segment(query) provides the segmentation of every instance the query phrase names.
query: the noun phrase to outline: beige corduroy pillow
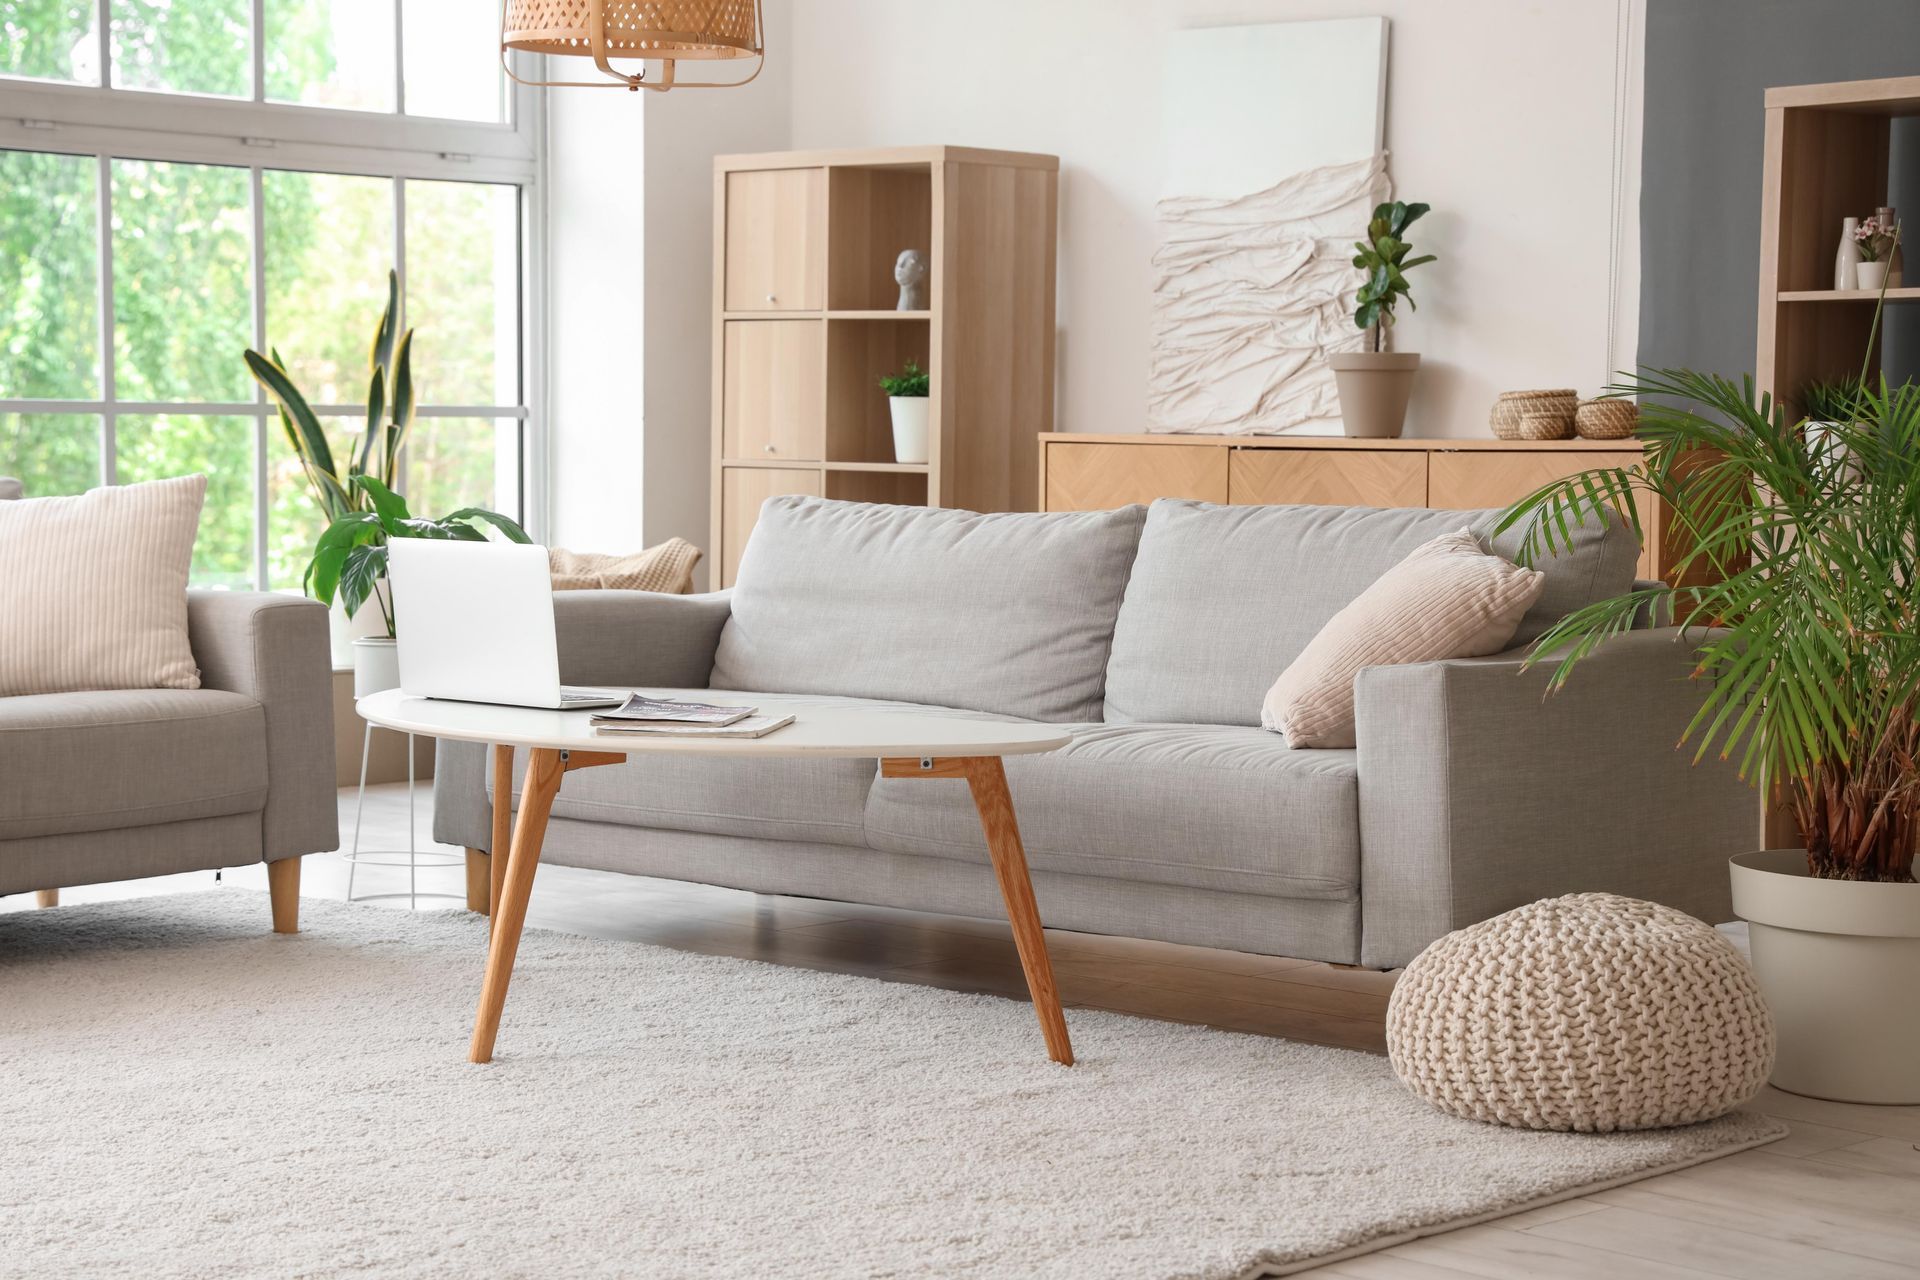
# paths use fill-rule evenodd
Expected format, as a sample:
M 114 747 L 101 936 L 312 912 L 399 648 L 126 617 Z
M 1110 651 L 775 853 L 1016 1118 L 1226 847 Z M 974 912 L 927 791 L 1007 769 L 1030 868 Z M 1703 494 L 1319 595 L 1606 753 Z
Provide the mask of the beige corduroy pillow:
M 1520 622 L 1544 589 L 1546 576 L 1485 552 L 1470 531 L 1463 529 L 1421 545 L 1332 617 L 1268 691 L 1262 709 L 1262 726 L 1283 734 L 1292 748 L 1350 748 L 1355 746 L 1355 677 L 1362 668 L 1498 653 L 1509 644 Z
M 79 496 L 0 502 L 0 687 L 0 696 L 95 690 L 199 687 L 199 674 L 188 639 L 186 590 L 207 480 L 197 475 L 142 484 L 100 488 Z

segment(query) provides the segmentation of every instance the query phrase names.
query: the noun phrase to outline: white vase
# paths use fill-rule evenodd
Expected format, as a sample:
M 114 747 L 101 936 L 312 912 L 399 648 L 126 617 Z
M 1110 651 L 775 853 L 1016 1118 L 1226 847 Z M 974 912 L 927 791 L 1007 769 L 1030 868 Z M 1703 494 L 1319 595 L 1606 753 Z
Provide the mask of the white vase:
M 1860 251 L 1855 235 L 1858 225 L 1858 219 L 1853 217 L 1843 218 L 1843 227 L 1835 261 L 1834 290 L 1845 290 L 1858 289 L 1858 267 L 1860 263 Z
M 394 638 L 383 636 L 357 638 L 352 644 L 352 653 L 356 699 L 399 687 L 400 683 L 397 642 Z
M 894 396 L 889 398 L 896 462 L 921 464 L 929 462 L 929 412 L 930 400 L 926 397 L 904 397 Z
M 1863 262 L 1856 265 L 1857 288 L 1878 293 L 1886 282 L 1888 265 L 1885 261 Z
M 380 605 L 370 597 L 354 617 L 349 618 L 338 595 L 329 613 L 331 663 L 336 671 L 353 666 L 353 643 L 360 638 L 386 635 L 385 617 Z M 387 578 L 377 580 L 375 589 L 390 609 L 391 599 Z
M 1789 1092 L 1838 1101 L 1902 1105 L 1920 1104 L 1920 946 L 1920 883 L 1882 883 L 1817 879 L 1808 874 L 1803 849 L 1747 853 L 1730 859 L 1734 912 L 1749 923 L 1751 957 L 1760 988 L 1775 1022 L 1778 1046 L 1772 1084 Z

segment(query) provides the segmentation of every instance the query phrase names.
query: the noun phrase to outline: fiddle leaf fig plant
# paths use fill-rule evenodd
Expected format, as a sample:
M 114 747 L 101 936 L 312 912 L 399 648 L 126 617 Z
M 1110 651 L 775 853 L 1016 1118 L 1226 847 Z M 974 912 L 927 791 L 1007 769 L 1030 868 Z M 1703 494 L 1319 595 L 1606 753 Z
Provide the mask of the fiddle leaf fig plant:
M 518 523 L 498 513 L 478 507 L 463 508 L 438 519 L 413 518 L 405 499 L 371 475 L 355 474 L 348 483 L 349 495 L 363 506 L 334 519 L 320 537 L 306 573 L 306 587 L 312 596 L 331 607 L 337 594 L 350 618 L 371 598 L 378 605 L 389 637 L 395 635 L 394 616 L 389 595 L 378 590 L 378 583 L 386 576 L 389 541 L 398 538 L 481 541 L 495 535 L 520 544 L 532 541 Z
M 1359 329 L 1371 331 L 1374 351 L 1381 350 L 1383 331 L 1395 324 L 1395 307 L 1401 299 L 1417 311 L 1405 273 L 1413 268 L 1437 260 L 1435 253 L 1409 257 L 1411 246 L 1405 238 L 1406 229 L 1431 210 L 1429 204 L 1394 201 L 1377 205 L 1368 226 L 1366 240 L 1355 242 L 1356 253 L 1351 263 L 1367 276 L 1358 293 L 1355 323 Z

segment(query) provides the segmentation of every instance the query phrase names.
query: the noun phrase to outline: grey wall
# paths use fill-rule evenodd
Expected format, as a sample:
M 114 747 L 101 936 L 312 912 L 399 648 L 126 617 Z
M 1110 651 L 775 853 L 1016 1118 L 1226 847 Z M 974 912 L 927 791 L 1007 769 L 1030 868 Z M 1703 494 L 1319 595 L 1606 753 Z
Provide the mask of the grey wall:
M 1752 371 L 1755 355 L 1765 88 L 1774 86 L 1920 74 L 1920 2 L 1905 0 L 1647 0 L 1641 212 L 1641 290 L 1638 360 L 1643 366 L 1691 368 L 1734 376 Z M 1895 130 L 1891 200 L 1907 227 L 1920 229 L 1920 133 L 1910 120 Z M 1920 327 L 1907 315 L 1889 315 L 1885 371 L 1897 380 L 1914 372 Z M 1914 281 L 1915 248 L 1907 248 L 1907 279 Z

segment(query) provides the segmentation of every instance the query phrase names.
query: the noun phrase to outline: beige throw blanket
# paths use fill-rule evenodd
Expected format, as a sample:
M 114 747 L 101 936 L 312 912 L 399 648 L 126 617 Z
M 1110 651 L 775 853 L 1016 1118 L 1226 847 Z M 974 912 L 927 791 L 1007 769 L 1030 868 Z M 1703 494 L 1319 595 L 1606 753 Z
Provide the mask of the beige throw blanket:
M 683 539 L 677 538 L 626 556 L 570 551 L 560 548 L 549 548 L 550 566 L 555 590 L 598 589 L 634 590 L 680 594 L 692 592 L 692 573 L 704 552 Z

